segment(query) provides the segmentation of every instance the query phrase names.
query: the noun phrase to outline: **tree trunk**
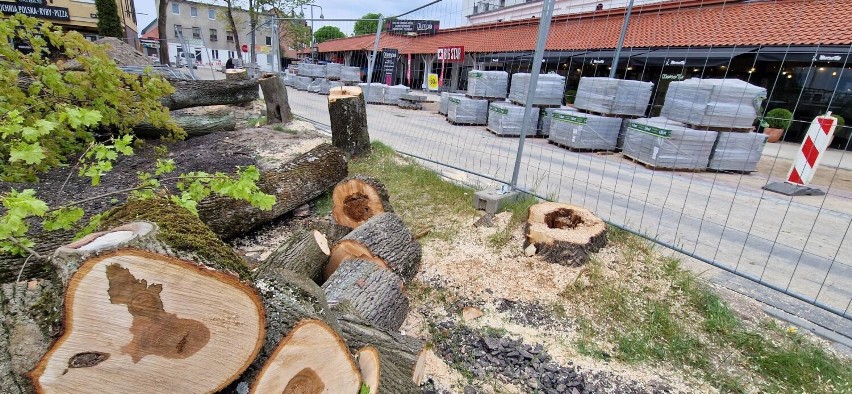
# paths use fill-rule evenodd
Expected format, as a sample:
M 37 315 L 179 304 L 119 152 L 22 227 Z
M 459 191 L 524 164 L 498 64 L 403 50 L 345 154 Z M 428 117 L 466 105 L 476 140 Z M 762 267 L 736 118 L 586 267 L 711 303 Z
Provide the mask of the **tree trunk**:
M 586 209 L 578 206 L 552 202 L 545 202 L 530 206 L 529 217 L 525 226 L 525 236 L 524 248 L 534 247 L 534 253 L 540 256 L 549 262 L 568 266 L 579 266 L 584 264 L 588 261 L 590 254 L 599 251 L 606 243 L 606 223 Z
M 319 196 L 347 175 L 347 163 L 341 151 L 327 144 L 322 144 L 277 169 L 262 172 L 258 185 L 263 192 L 275 195 L 277 200 L 272 209 L 266 212 L 251 206 L 248 202 L 240 201 L 227 197 L 212 195 L 198 204 L 199 216 L 212 230 L 224 238 L 244 233 L 300 206 Z
M 171 110 L 193 107 L 229 104 L 238 104 L 253 101 L 259 98 L 258 84 L 257 80 L 171 80 L 171 84 L 175 87 L 175 92 L 161 100 L 163 105 Z
M 277 248 L 263 263 L 264 267 L 287 269 L 312 280 L 318 279 L 327 261 L 330 254 L 330 250 L 326 236 L 319 231 L 314 230 L 312 231 L 304 231 L 294 234 L 288 241 Z
M 249 79 L 247 70 L 243 68 L 238 69 L 227 69 L 225 72 L 225 80 L 247 80 Z
M 359 259 L 352 259 L 343 262 L 322 286 L 327 298 L 333 302 L 348 302 L 362 318 L 378 326 L 391 330 L 398 330 L 402 324 L 409 311 L 409 301 L 403 290 L 403 282 L 397 275 L 390 271 L 382 268 L 372 262 Z
M 411 371 L 407 371 L 392 362 L 379 351 L 375 346 L 370 345 L 362 348 L 357 351 L 357 360 L 362 376 L 362 381 L 369 389 L 369 394 L 408 394 L 420 392 L 420 388 L 414 384 Z
M 170 116 L 173 121 L 185 131 L 188 137 L 204 135 L 214 132 L 225 131 L 231 131 L 236 129 L 236 119 L 233 109 L 224 105 L 190 108 L 172 111 L 170 112 Z M 134 132 L 137 136 L 145 138 L 158 138 L 171 136 L 169 130 L 157 127 L 150 123 L 144 123 L 134 127 Z
M 361 385 L 360 374 L 344 342 L 332 328 L 318 320 L 303 320 L 297 324 L 281 342 L 263 368 L 252 386 L 251 393 L 284 393 L 288 394 L 305 393 L 358 393 Z
M 379 328 L 368 323 L 346 310 L 350 306 L 343 304 L 335 309 L 341 313 L 338 319 L 342 335 L 352 352 L 356 352 L 361 348 L 371 345 L 378 349 L 387 364 L 392 364 L 409 375 L 416 386 L 420 385 L 424 376 L 426 353 L 425 344 L 422 340 Z
M 165 0 L 160 0 L 158 7 L 158 25 L 157 23 L 158 28 L 159 50 L 160 63 L 164 65 L 169 65 L 169 59 L 167 35 L 168 30 L 167 27 L 167 18 L 169 1 Z
M 288 100 L 286 87 L 281 78 L 274 74 L 266 74 L 260 80 L 260 84 L 266 105 L 267 113 L 267 124 L 288 123 L 292 120 L 292 114 Z
M 377 179 L 359 174 L 352 176 L 337 184 L 334 189 L 332 198 L 333 204 L 332 216 L 337 223 L 352 228 L 357 227 L 375 215 L 385 212 L 394 212 L 389 202 L 389 195 L 384 185 Z
M 65 331 L 30 374 L 38 392 L 122 392 L 136 386 L 151 392 L 209 392 L 221 390 L 240 375 L 253 361 L 263 345 L 265 324 L 262 302 L 255 292 L 232 275 L 213 270 L 202 264 L 135 249 L 123 249 L 86 260 L 69 282 L 65 295 L 64 316 Z
M 332 134 L 332 142 L 334 146 L 340 148 L 350 157 L 369 155 L 370 151 L 370 139 L 368 131 L 366 106 L 363 94 L 360 88 L 353 86 L 347 86 L 331 89 L 329 94 L 328 103 Z
M 332 253 L 324 271 L 324 277 L 328 278 L 346 258 L 360 258 L 368 260 L 388 268 L 401 277 L 404 282 L 411 280 L 419 270 L 422 257 L 422 248 L 400 217 L 393 213 L 383 213 L 373 217 L 341 239 L 332 249 Z

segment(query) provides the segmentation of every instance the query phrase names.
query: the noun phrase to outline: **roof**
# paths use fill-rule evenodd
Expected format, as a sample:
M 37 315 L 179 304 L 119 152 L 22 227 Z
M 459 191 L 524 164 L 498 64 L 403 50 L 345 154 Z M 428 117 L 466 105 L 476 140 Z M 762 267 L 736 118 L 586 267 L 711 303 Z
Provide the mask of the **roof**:
M 143 29 L 142 33 L 141 38 L 158 40 L 159 38 L 159 31 L 157 23 L 157 19 L 156 19 L 152 22 L 153 26 L 154 27 L 149 27 L 152 25 L 150 25 L 144 29 Z M 145 29 L 150 29 L 148 30 Z
M 150 29 L 155 28 L 157 27 L 158 19 L 159 18 L 155 18 L 139 32 L 141 33 L 139 34 L 145 35 L 149 30 Z
M 852 16 L 852 0 L 782 0 L 745 2 L 726 0 L 685 0 L 646 5 L 634 9 L 624 43 L 624 47 L 752 46 L 769 45 L 852 45 L 852 24 L 847 22 Z M 464 46 L 467 53 L 534 51 L 538 27 L 538 19 L 467 26 L 444 30 L 433 36 L 408 37 L 382 33 L 379 48 L 399 48 L 399 53 L 432 54 L 441 46 Z M 554 17 L 546 45 L 546 50 L 571 50 L 613 48 L 617 45 L 625 10 L 619 9 Z M 374 35 L 366 35 L 326 41 L 318 45 L 320 52 L 330 52 L 373 49 Z

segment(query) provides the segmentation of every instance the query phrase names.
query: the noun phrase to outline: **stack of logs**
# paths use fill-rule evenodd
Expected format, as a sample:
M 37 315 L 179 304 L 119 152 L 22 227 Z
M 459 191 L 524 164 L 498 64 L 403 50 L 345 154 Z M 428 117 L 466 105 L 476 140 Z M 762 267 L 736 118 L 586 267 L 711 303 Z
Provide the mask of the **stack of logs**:
M 376 179 L 355 175 L 334 186 L 332 220 L 309 231 L 296 233 L 253 270 L 196 217 L 165 199 L 143 200 L 114 209 L 101 219 L 108 229 L 57 249 L 51 261 L 62 289 L 34 282 L 17 288 L 13 297 L 5 285 L 3 298 L 11 310 L 62 310 L 62 325 L 51 329 L 62 333 L 48 348 L 52 332 L 34 312 L 1 316 L 10 336 L 29 336 L 27 349 L 10 349 L 12 367 L 33 366 L 27 378 L 0 376 L 0 383 L 14 385 L 18 392 L 144 392 L 311 393 L 416 393 L 423 376 L 425 352 L 423 341 L 398 333 L 410 307 L 403 286 L 414 277 L 421 263 L 421 246 L 391 207 L 385 187 Z M 187 247 L 181 240 L 191 239 L 207 248 Z M 157 222 L 167 211 L 170 222 Z

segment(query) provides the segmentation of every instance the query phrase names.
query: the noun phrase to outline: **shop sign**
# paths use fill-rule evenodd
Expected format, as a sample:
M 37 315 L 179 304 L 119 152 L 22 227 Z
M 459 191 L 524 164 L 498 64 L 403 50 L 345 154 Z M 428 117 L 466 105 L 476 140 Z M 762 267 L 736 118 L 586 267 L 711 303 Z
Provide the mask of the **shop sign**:
M 439 81 L 438 74 L 434 73 L 430 73 L 428 76 L 428 89 L 431 90 L 438 90 L 439 86 Z
M 601 65 L 605 64 L 605 60 L 603 59 L 595 59 L 591 60 L 590 64 L 595 65 Z
M 685 79 L 685 76 L 682 74 L 668 74 L 664 73 L 660 76 L 661 80 L 675 80 L 679 81 Z
M 438 48 L 437 53 L 437 60 L 442 62 L 451 63 L 462 63 L 464 60 L 464 46 L 451 46 L 449 47 L 442 47 Z
M 439 21 L 435 20 L 391 20 L 386 23 L 386 30 L 393 34 L 405 34 L 428 35 L 432 35 L 437 33 L 439 26 Z
M 842 55 L 819 55 L 819 54 L 814 57 L 813 61 L 842 61 Z
M 686 61 L 685 59 L 679 60 L 666 59 L 665 66 L 686 66 Z
M 70 21 L 70 16 L 68 8 L 47 6 L 43 4 L 43 0 L 19 0 L 15 3 L 10 3 L 0 2 L 0 11 L 5 14 L 23 14 L 29 16 L 43 19 L 60 20 Z
M 385 84 L 392 86 L 395 74 L 396 62 L 398 55 L 398 49 L 390 48 L 383 48 L 382 51 L 382 60 L 384 75 Z

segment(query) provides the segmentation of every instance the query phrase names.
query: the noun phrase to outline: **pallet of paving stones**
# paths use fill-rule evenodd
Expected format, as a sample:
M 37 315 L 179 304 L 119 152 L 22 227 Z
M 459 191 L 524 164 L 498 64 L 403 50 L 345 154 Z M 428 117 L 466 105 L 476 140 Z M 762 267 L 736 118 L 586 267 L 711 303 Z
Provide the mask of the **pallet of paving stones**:
M 579 153 L 599 153 L 603 154 L 608 153 L 616 153 L 616 149 L 606 149 L 584 148 L 577 148 L 552 140 L 548 139 L 548 143 L 554 145 L 572 152 Z
M 714 131 L 691 129 L 678 122 L 662 117 L 655 118 L 645 118 L 626 121 L 624 141 L 622 152 L 624 156 L 641 163 L 651 168 L 689 171 L 700 170 L 706 170 L 719 133 Z
M 497 131 L 496 131 L 490 127 L 486 126 L 486 130 L 490 132 L 494 135 L 498 137 L 513 138 L 520 138 L 520 134 L 502 134 Z M 526 138 L 545 138 L 547 137 L 543 136 L 536 134 L 527 134 Z
M 542 109 L 549 108 L 559 108 L 563 105 L 561 104 L 534 104 L 531 106 Z M 522 102 L 517 100 L 510 100 L 512 99 L 508 100 L 513 104 L 521 106 L 525 106 L 525 103 Z

